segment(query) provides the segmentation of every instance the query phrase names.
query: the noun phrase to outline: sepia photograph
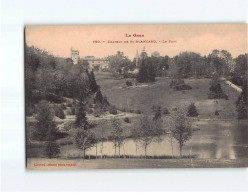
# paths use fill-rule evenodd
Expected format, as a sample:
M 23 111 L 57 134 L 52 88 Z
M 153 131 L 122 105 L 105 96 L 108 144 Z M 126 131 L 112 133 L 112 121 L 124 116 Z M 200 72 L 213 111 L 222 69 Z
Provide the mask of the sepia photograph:
M 25 91 L 25 135 L 26 169 L 33 170 L 99 169 L 197 168 L 229 168 L 248 167 L 248 140 L 247 63 L 248 59 L 247 40 L 247 23 L 233 24 L 163 24 L 139 25 L 26 25 L 24 31 L 24 53 L 25 61 L 24 65 Z

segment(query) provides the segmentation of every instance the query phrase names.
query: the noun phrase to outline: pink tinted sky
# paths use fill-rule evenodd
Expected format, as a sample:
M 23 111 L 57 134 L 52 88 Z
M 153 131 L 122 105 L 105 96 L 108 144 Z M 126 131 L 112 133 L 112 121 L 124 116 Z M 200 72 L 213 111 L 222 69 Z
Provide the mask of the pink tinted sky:
M 158 51 L 163 56 L 168 54 L 171 58 L 183 51 L 191 51 L 206 55 L 215 49 L 229 51 L 234 58 L 241 54 L 247 53 L 247 24 L 170 24 L 168 25 L 102 25 L 68 26 L 26 26 L 25 33 L 27 46 L 34 46 L 52 53 L 56 56 L 66 57 L 70 57 L 70 48 L 79 49 L 80 57 L 89 56 L 103 57 L 114 54 L 118 51 L 123 51 L 125 55 L 132 59 L 135 56 L 137 48 L 140 53 L 144 45 L 149 56 L 154 51 Z M 178 42 L 173 44 L 151 43 L 106 43 L 109 40 L 113 41 L 138 40 L 154 40 L 158 41 L 167 40 L 175 40 Z M 133 35 L 135 33 L 144 35 L 144 37 L 133 37 L 129 38 L 125 37 L 126 33 Z M 93 42 L 93 40 L 105 41 L 105 43 L 98 44 Z

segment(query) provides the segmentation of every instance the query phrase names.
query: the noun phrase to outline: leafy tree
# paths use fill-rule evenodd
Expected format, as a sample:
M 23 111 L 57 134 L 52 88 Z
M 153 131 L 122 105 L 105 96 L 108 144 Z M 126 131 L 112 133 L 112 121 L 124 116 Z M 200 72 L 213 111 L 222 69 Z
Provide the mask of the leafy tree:
M 35 117 L 37 121 L 36 125 L 36 129 L 34 133 L 34 137 L 38 140 L 45 141 L 51 141 L 55 139 L 55 136 L 54 136 L 57 131 L 56 125 L 54 119 L 54 111 L 49 104 L 49 103 L 43 100 L 39 102 L 39 103 L 37 106 L 37 116 Z
M 197 111 L 196 107 L 194 103 L 191 103 L 188 108 L 187 116 L 190 117 L 197 117 L 199 115 Z
M 184 111 L 180 109 L 178 110 L 177 110 L 173 117 L 174 123 L 172 130 L 172 136 L 178 141 L 180 153 L 180 157 L 182 157 L 182 151 L 183 147 L 187 141 L 191 138 L 192 134 L 192 128 L 191 124 L 186 115 Z

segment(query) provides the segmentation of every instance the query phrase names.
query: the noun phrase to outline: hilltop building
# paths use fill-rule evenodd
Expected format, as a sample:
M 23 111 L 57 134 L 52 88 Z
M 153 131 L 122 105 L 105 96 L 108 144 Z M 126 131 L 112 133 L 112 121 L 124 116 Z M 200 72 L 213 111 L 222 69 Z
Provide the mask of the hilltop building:
M 78 64 L 79 58 L 79 51 L 77 50 L 73 50 L 73 48 L 71 48 L 71 58 L 73 62 L 73 64 Z

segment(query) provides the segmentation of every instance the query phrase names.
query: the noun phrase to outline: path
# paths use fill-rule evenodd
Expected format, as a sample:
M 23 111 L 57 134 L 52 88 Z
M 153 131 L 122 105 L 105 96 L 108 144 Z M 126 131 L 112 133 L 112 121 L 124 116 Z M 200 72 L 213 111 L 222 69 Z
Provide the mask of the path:
M 242 92 L 242 89 L 236 85 L 229 81 L 223 77 L 221 79 L 225 81 L 226 83 L 237 91 L 240 92 Z

